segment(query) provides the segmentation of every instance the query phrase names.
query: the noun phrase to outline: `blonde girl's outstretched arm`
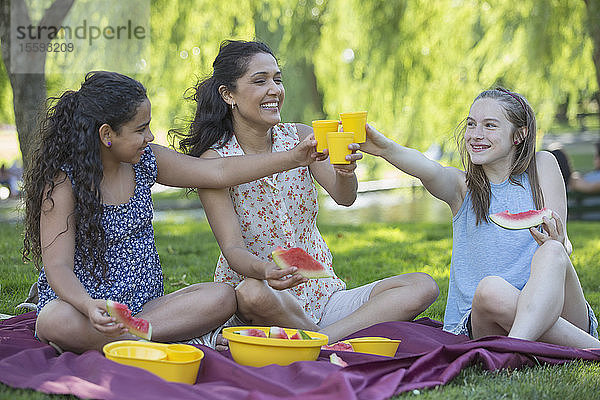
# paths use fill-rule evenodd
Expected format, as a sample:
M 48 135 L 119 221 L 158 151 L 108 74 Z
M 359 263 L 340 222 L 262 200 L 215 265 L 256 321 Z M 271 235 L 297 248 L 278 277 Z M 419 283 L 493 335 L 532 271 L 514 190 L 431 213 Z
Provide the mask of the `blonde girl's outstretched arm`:
M 362 151 L 382 158 L 404 172 L 420 179 L 424 186 L 432 195 L 448 204 L 455 215 L 459 209 L 466 193 L 465 173 L 455 167 L 445 167 L 435 161 L 431 160 L 417 150 L 403 146 L 386 137 L 371 126 L 367 124 L 367 141 L 360 145 Z
M 106 313 L 105 300 L 97 300 L 90 297 L 73 271 L 74 263 L 75 237 L 76 233 L 74 207 L 74 199 L 70 180 L 63 172 L 55 180 L 55 186 L 50 199 L 46 199 L 47 187 L 44 192 L 40 217 L 40 237 L 43 267 L 49 284 L 60 300 L 67 302 L 82 314 L 89 318 L 91 324 L 99 331 L 105 334 L 113 336 L 125 333 L 126 329 L 120 324 L 114 324 L 114 318 L 109 317 Z
M 315 150 L 316 142 L 314 138 L 310 137 L 300 143 L 293 149 L 288 151 L 254 155 L 207 159 L 188 156 L 162 146 L 154 144 L 150 145 L 157 159 L 158 169 L 157 182 L 169 186 L 197 188 L 225 188 L 248 182 L 286 170 L 309 164 L 321 157 Z

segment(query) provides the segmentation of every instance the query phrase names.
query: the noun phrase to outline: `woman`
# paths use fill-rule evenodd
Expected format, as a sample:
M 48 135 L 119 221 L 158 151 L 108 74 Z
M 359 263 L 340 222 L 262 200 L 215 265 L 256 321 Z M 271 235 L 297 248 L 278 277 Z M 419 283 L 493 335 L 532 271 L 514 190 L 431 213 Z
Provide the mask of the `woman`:
M 224 190 L 198 190 L 209 221 L 222 252 L 217 264 L 214 281 L 231 283 L 236 289 L 238 306 L 237 315 L 247 323 L 258 325 L 274 325 L 318 331 L 328 335 L 330 342 L 334 342 L 358 330 L 380 322 L 412 319 L 423 311 L 437 298 L 438 289 L 434 280 L 426 274 L 414 273 L 386 278 L 352 290 L 346 290 L 345 284 L 333 271 L 331 254 L 316 225 L 318 207 L 313 177 L 338 204 L 350 206 L 356 198 L 357 180 L 355 175 L 356 161 L 363 156 L 354 153 L 360 146 L 353 144 L 348 147 L 354 152 L 346 158 L 351 164 L 332 166 L 328 160 L 314 163 L 310 168 L 299 168 Z M 262 154 L 289 148 L 312 134 L 312 129 L 304 124 L 281 123 L 280 111 L 285 97 L 282 75 L 272 51 L 262 42 L 224 41 L 213 64 L 213 75 L 197 85 L 194 98 L 197 102 L 197 111 L 189 132 L 180 143 L 182 152 L 198 157 L 215 158 L 246 154 Z M 307 281 L 294 268 L 280 270 L 269 257 L 276 246 L 302 248 L 324 265 L 333 278 Z

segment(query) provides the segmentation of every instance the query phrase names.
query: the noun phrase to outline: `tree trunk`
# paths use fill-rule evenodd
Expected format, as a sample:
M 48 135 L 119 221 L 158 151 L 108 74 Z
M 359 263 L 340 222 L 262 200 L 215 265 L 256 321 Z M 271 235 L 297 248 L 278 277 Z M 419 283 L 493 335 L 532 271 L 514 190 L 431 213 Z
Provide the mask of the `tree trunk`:
M 310 125 L 310 121 L 324 117 L 323 97 L 318 88 L 318 84 L 312 60 L 302 54 L 307 50 L 299 51 L 289 46 L 289 42 L 282 45 L 287 47 L 283 50 L 288 53 L 288 58 L 285 62 L 284 75 L 285 86 L 288 90 L 286 97 L 288 104 L 283 113 L 287 121 L 302 122 Z M 270 14 L 264 15 L 266 8 L 270 7 L 268 0 L 261 3 L 255 3 L 253 11 L 253 18 L 255 26 L 255 35 L 257 39 L 266 42 L 274 52 L 276 56 L 280 53 L 284 35 L 284 29 L 280 24 L 274 32 L 269 29 Z M 314 44 L 319 32 L 312 33 L 314 40 L 307 36 L 307 41 Z M 302 26 L 290 27 L 293 31 L 302 31 Z M 302 21 L 302 17 L 292 20 L 292 25 L 297 21 Z M 310 35 L 307 31 L 304 35 Z
M 45 70 L 46 52 L 42 51 L 25 53 L 24 52 L 11 54 L 11 0 L 0 0 L 0 39 L 2 46 L 2 57 L 13 92 L 13 103 L 17 133 L 24 167 L 27 166 L 40 116 L 45 108 L 46 89 Z M 60 26 L 75 0 L 56 0 L 45 12 L 43 17 L 39 23 L 40 26 Z M 28 26 L 31 22 L 25 1 L 17 0 L 12 5 L 15 14 L 19 25 Z M 48 40 L 39 39 L 30 41 L 40 43 Z M 12 59 L 14 54 L 19 56 Z
M 598 89 L 600 92 L 600 0 L 585 0 L 587 8 L 587 25 L 589 34 L 593 42 L 593 59 L 595 66 Z M 600 96 L 597 97 L 600 102 Z
M 8 73 L 13 91 L 13 101 L 15 120 L 18 136 L 20 149 L 24 167 L 27 166 L 34 142 L 40 116 L 44 109 L 44 105 L 46 94 L 46 89 L 45 74 L 41 73 L 34 73 L 26 74 L 16 73 Z

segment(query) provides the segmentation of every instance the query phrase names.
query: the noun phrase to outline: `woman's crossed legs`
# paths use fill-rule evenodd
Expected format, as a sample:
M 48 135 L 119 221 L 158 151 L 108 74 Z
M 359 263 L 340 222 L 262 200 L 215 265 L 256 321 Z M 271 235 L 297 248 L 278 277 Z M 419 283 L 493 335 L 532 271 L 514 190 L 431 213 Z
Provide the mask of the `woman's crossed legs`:
M 365 302 L 347 315 L 342 315 L 334 322 L 327 326 L 320 327 L 308 317 L 293 295 L 287 291 L 277 291 L 269 287 L 264 281 L 248 278 L 240 284 L 236 290 L 238 306 L 238 314 L 250 324 L 269 326 L 273 325 L 319 331 L 329 337 L 330 344 L 356 331 L 380 322 L 412 320 L 433 303 L 439 294 L 438 286 L 429 275 L 422 273 L 410 273 L 384 279 L 376 283 L 373 287 Z

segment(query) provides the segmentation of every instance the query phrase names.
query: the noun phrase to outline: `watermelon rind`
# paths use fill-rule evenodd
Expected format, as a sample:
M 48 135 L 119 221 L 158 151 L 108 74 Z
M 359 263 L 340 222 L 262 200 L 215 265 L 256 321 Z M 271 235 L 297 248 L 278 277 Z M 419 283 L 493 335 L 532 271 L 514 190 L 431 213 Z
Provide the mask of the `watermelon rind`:
M 289 339 L 288 335 L 287 334 L 284 329 L 284 328 L 273 326 L 269 328 L 269 333 L 268 338 L 279 339 Z
M 540 210 L 531 210 L 519 213 L 512 214 L 506 211 L 489 215 L 491 221 L 503 228 L 513 230 L 525 229 L 537 226 L 543 223 L 543 217 L 552 218 L 552 211 L 546 207 Z
M 301 338 L 304 340 L 312 340 L 313 338 L 305 332 L 303 331 L 304 330 L 298 329 L 297 333 L 299 333 Z
M 286 269 L 294 266 L 298 268 L 297 273 L 308 279 L 316 279 L 331 278 L 332 276 L 319 261 L 318 261 L 301 248 L 293 248 L 286 250 L 278 246 L 272 253 L 273 262 L 281 269 Z M 288 259 L 290 255 L 298 259 L 301 259 L 301 263 L 296 261 L 292 264 Z
M 132 334 L 146 340 L 151 340 L 152 334 L 152 326 L 150 322 L 140 318 L 133 317 L 131 314 L 131 310 L 125 305 L 108 299 L 106 304 L 107 310 L 110 316 L 115 318 L 118 323 L 122 323 L 128 330 Z M 145 327 L 147 323 L 147 328 Z
M 330 356 L 330 362 L 343 368 L 348 366 L 348 363 L 344 361 L 344 360 L 335 353 L 331 353 Z
M 340 351 L 347 351 L 354 352 L 354 350 L 351 344 L 351 343 L 344 341 L 340 341 L 329 345 L 329 344 L 321 346 L 322 351 L 323 350 Z
M 267 338 L 267 336 L 265 332 L 259 329 L 254 329 L 250 328 L 252 329 L 247 329 L 238 331 L 234 331 L 233 333 L 238 334 L 242 336 L 246 336 L 257 337 Z

